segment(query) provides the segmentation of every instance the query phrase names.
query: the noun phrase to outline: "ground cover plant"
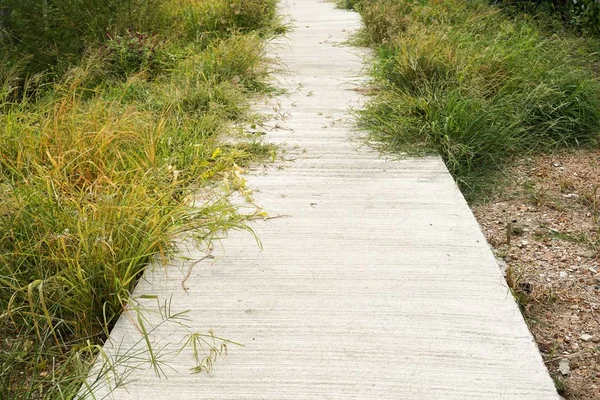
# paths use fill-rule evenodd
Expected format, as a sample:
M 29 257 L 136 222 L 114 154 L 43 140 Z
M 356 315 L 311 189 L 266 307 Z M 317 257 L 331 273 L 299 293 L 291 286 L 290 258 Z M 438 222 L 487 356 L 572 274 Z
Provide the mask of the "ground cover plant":
M 566 146 L 597 145 L 600 120 L 600 85 L 594 72 L 599 56 L 591 51 L 590 42 L 568 34 L 558 35 L 546 30 L 539 21 L 526 15 L 505 13 L 503 9 L 484 1 L 404 1 L 380 0 L 358 1 L 351 0 L 341 5 L 359 9 L 366 25 L 361 38 L 374 46 L 377 55 L 372 72 L 375 79 L 376 95 L 361 115 L 360 124 L 372 133 L 372 138 L 388 149 L 402 152 L 425 153 L 432 151 L 440 153 L 468 199 L 473 200 L 480 196 L 491 175 L 513 159 L 526 153 L 546 151 Z
M 236 133 L 233 123 L 248 120 L 248 100 L 252 94 L 271 90 L 265 79 L 270 68 L 263 52 L 265 38 L 276 30 L 275 0 L 220 0 L 90 1 L 75 2 L 59 0 L 40 2 L 0 0 L 0 145 L 0 399 L 72 398 L 77 392 L 106 335 L 127 304 L 130 293 L 145 266 L 154 259 L 171 257 L 176 239 L 191 233 L 203 241 L 225 228 L 243 228 L 247 215 L 241 215 L 211 183 L 225 180 L 229 189 L 244 186 L 239 173 L 251 161 L 271 157 L 274 150 L 251 139 L 233 142 L 222 138 Z M 201 202 L 195 195 L 204 192 Z

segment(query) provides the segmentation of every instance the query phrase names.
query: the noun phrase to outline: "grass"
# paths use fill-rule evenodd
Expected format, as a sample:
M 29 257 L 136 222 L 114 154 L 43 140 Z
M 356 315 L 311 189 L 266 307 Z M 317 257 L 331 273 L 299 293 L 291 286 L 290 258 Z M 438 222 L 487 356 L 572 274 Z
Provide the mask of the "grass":
M 361 35 L 375 50 L 376 58 L 372 71 L 376 93 L 367 107 L 360 115 L 360 125 L 371 132 L 371 139 L 385 150 L 414 154 L 440 153 L 469 201 L 473 201 L 484 198 L 492 183 L 507 164 L 516 158 L 536 152 L 548 152 L 562 147 L 593 146 L 598 145 L 600 120 L 600 83 L 597 78 L 598 58 L 593 39 L 579 38 L 566 31 L 550 31 L 553 24 L 540 16 L 534 18 L 521 14 L 510 14 L 484 0 L 466 2 L 455 0 L 444 1 L 374 0 L 370 1 L 346 1 L 339 5 L 359 9 L 366 27 Z
M 155 11 L 166 21 L 155 33 L 138 33 L 132 30 L 113 33 L 105 41 L 89 44 L 81 53 L 65 55 L 71 65 L 58 75 L 56 68 L 39 75 L 30 63 L 16 64 L 7 59 L 0 67 L 0 273 L 0 399 L 74 398 L 109 331 L 129 301 L 129 296 L 146 265 L 155 260 L 173 257 L 176 240 L 190 234 L 208 243 L 216 233 L 233 228 L 244 228 L 248 215 L 239 214 L 213 182 L 228 181 L 231 190 L 244 186 L 236 173 L 252 162 L 272 156 L 273 149 L 252 139 L 224 142 L 223 135 L 236 135 L 233 122 L 247 121 L 249 96 L 273 90 L 265 83 L 270 67 L 264 53 L 264 38 L 282 29 L 275 24 L 275 0 L 227 1 L 162 1 Z M 199 369 L 211 368 L 213 358 L 226 351 L 226 340 L 209 347 L 210 360 L 199 359 Z M 215 343 L 215 336 L 190 333 L 193 345 Z M 201 204 L 194 202 L 199 191 L 206 193 Z

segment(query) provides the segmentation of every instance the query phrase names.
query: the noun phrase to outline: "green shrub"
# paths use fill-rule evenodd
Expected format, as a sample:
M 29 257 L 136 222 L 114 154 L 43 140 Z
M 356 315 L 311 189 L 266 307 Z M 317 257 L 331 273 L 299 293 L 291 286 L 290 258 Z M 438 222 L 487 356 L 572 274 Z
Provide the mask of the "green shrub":
M 27 71 L 34 73 L 50 69 L 64 70 L 70 64 L 79 60 L 87 47 L 105 40 L 107 34 L 114 35 L 124 35 L 128 30 L 132 32 L 153 32 L 162 26 L 164 16 L 158 11 L 167 0 L 85 0 L 81 1 L 61 0 L 0 0 L 0 9 L 4 9 L 3 39 L 0 45 L 6 53 L 11 54 L 13 59 L 27 59 Z
M 156 35 L 139 33 L 133 32 L 128 29 L 124 35 L 113 35 L 107 34 L 107 39 L 105 44 L 107 65 L 111 73 L 124 79 L 128 76 L 143 70 L 153 75 L 159 73 L 162 68 L 166 66 L 161 46 L 162 42 Z
M 562 20 L 565 24 L 578 30 L 597 35 L 600 34 L 600 2 L 596 0 L 539 0 L 537 1 L 509 0 L 496 1 L 505 4 L 519 11 L 534 12 L 545 11 L 555 15 Z
M 185 0 L 179 1 L 169 0 L 0 0 L 0 48 L 6 56 L 4 63 L 19 64 L 27 75 L 51 71 L 57 78 L 91 48 L 103 45 L 109 50 L 117 74 L 129 73 L 160 64 L 159 44 L 168 37 L 172 42 L 183 39 L 197 41 L 201 47 L 210 44 L 212 40 L 229 36 L 238 32 L 246 33 L 264 28 L 274 20 L 276 0 Z

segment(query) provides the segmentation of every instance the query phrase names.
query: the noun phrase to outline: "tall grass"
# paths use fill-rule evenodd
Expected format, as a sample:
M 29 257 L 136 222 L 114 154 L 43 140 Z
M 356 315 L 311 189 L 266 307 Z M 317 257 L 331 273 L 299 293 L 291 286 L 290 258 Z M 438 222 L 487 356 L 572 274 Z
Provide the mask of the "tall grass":
M 165 20 L 164 29 L 148 35 L 125 29 L 95 45 L 86 43 L 74 59 L 64 53 L 70 66 L 62 76 L 31 75 L 30 64 L 18 67 L 8 61 L 1 66 L 4 72 L 0 92 L 0 399 L 72 398 L 78 390 L 99 347 L 129 300 L 129 295 L 147 264 L 156 259 L 172 256 L 175 240 L 190 232 L 207 240 L 222 229 L 243 228 L 245 219 L 210 182 L 226 178 L 250 162 L 272 154 L 270 147 L 252 142 L 224 143 L 220 135 L 231 130 L 232 122 L 246 119 L 249 94 L 270 89 L 264 82 L 270 70 L 264 54 L 263 37 L 273 32 L 275 2 L 270 0 L 235 2 L 216 0 L 164 1 L 155 9 L 149 9 L 140 30 L 148 33 L 156 20 Z M 200 206 L 194 200 L 199 189 L 206 193 Z
M 580 39 L 546 35 L 536 22 L 525 16 L 510 17 L 486 1 L 415 1 L 369 0 L 355 4 L 362 14 L 365 24 L 364 36 L 376 47 L 377 59 L 372 70 L 379 92 L 362 114 L 361 124 L 372 132 L 372 137 L 389 149 L 419 153 L 439 152 L 469 199 L 474 200 L 490 180 L 493 172 L 500 170 L 511 159 L 531 152 L 546 151 L 565 146 L 596 145 L 599 137 L 600 115 L 600 84 L 588 66 L 593 65 L 595 59 L 579 52 Z

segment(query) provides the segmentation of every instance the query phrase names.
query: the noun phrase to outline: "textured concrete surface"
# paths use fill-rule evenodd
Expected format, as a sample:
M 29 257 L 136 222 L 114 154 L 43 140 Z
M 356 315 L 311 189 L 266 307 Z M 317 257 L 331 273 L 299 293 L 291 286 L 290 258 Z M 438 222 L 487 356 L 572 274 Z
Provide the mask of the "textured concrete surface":
M 287 215 L 253 225 L 265 248 L 261 250 L 248 232 L 233 232 L 214 249 L 214 259 L 205 259 L 194 266 L 183 285 L 190 266 L 204 255 L 198 251 L 188 250 L 189 263 L 151 269 L 134 293 L 150 310 L 157 300 L 169 299 L 173 313 L 189 309 L 187 327 L 163 323 L 148 336 L 166 364 L 160 364 L 168 378 L 156 378 L 156 371 L 142 361 L 149 356 L 143 345 L 135 312 L 123 315 L 104 350 L 113 360 L 122 357 L 115 369 L 122 372 L 139 361 L 139 368 L 129 371 L 127 387 L 108 393 L 115 380 L 91 382 L 96 398 L 135 399 L 551 399 L 558 398 L 539 353 L 474 218 L 440 158 L 392 161 L 361 145 L 348 121 L 348 108 L 362 103 L 359 90 L 362 61 L 356 50 L 341 45 L 360 24 L 358 16 L 316 0 L 284 1 L 282 12 L 293 15 L 296 30 L 270 48 L 290 70 L 280 78 L 289 93 L 270 102 L 280 113 L 266 139 L 286 146 L 292 160 L 275 169 L 253 171 L 248 178 L 256 201 L 272 215 Z M 194 361 L 188 349 L 176 354 L 187 332 L 212 330 L 217 335 L 242 343 L 244 347 L 229 344 L 228 355 L 218 358 L 210 374 L 190 374 Z M 158 325 L 159 313 L 145 312 L 146 326 Z

